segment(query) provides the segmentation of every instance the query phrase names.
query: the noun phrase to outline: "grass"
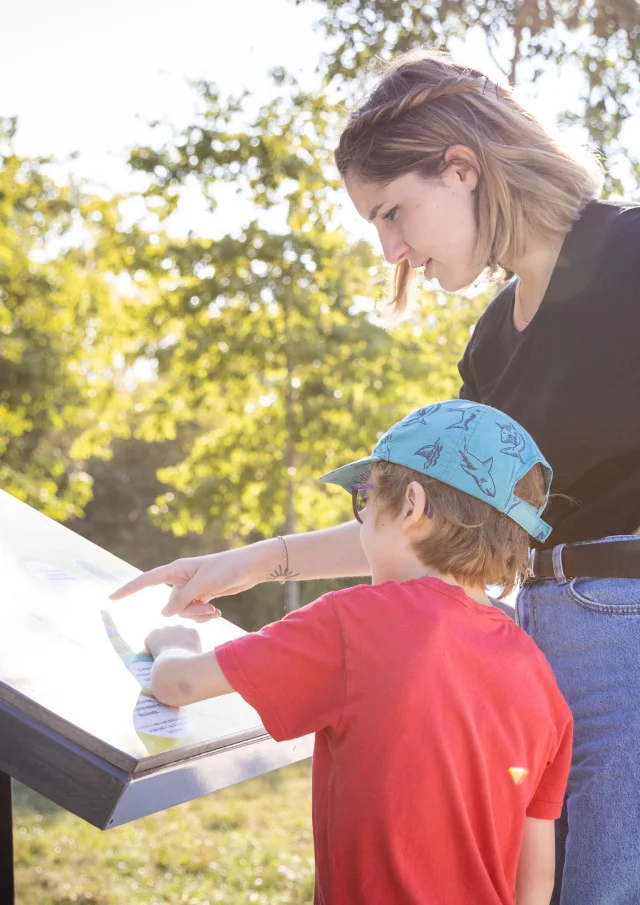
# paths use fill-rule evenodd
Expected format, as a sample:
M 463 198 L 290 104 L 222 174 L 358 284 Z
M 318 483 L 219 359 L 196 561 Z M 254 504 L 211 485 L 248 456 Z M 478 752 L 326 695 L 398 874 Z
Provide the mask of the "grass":
M 19 784 L 14 784 L 14 828 L 17 905 L 169 905 L 201 905 L 253 903 L 275 905 L 306 905 L 312 901 L 314 871 L 311 813 L 310 761 L 306 761 L 127 825 L 103 833 Z

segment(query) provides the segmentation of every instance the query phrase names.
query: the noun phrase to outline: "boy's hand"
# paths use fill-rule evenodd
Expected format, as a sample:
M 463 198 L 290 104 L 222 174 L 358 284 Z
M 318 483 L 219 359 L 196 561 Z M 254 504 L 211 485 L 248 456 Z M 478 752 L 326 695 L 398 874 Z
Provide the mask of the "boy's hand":
M 181 625 L 173 625 L 152 630 L 145 639 L 145 649 L 156 659 L 166 649 L 181 649 L 194 654 L 202 654 L 202 645 L 198 632 L 193 628 Z
M 215 651 L 202 652 L 200 637 L 195 629 L 182 625 L 175 625 L 152 630 L 145 640 L 145 647 L 154 659 L 151 671 L 151 692 L 160 702 L 172 707 L 180 707 L 209 698 L 235 691 L 227 680 L 217 660 Z

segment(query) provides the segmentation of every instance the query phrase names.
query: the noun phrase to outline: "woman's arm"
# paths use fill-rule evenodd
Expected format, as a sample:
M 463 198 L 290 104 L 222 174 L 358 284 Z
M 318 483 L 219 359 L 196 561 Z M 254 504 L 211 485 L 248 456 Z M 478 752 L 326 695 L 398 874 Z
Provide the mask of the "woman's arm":
M 287 577 L 301 580 L 363 576 L 370 576 L 370 568 L 360 544 L 360 525 L 354 520 L 332 528 L 285 537 L 286 550 L 281 538 L 273 538 L 243 547 L 205 556 L 181 559 L 143 573 L 113 593 L 109 599 L 118 600 L 152 585 L 167 584 L 174 586 L 164 611 L 165 615 L 177 614 L 200 621 L 205 621 L 220 614 L 208 601 L 244 591 L 262 582 L 280 579 L 288 567 Z
M 290 572 L 300 580 L 365 576 L 370 576 L 371 570 L 360 542 L 360 524 L 353 520 L 336 527 L 302 534 L 288 535 L 284 538 L 288 552 L 288 563 Z M 268 577 L 272 579 L 276 577 L 271 567 L 274 560 L 278 563 L 284 563 L 284 546 L 279 538 L 260 542 L 254 546 L 264 545 L 269 571 Z

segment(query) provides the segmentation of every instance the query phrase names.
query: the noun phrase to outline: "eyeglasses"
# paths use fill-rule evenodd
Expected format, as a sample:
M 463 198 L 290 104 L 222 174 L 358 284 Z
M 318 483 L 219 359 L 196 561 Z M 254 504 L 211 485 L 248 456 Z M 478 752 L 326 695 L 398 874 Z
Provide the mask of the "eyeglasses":
M 360 514 L 366 507 L 367 503 L 367 490 L 372 489 L 375 485 L 371 483 L 360 483 L 352 485 L 352 503 L 354 515 L 359 524 L 363 524 Z M 428 500 L 424 512 L 428 519 L 433 518 L 433 510 Z
M 352 502 L 354 515 L 357 521 L 362 525 L 362 520 L 360 517 L 360 512 L 367 506 L 367 490 L 375 486 L 371 483 L 359 483 L 352 486 Z

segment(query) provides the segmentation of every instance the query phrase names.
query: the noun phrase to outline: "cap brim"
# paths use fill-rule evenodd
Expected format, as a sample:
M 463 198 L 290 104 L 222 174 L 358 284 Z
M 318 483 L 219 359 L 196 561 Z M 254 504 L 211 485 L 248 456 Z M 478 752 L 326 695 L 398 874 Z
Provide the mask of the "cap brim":
M 351 493 L 354 485 L 365 481 L 369 474 L 373 465 L 380 460 L 376 457 L 371 456 L 340 467 L 318 478 L 321 482 L 339 485 Z

